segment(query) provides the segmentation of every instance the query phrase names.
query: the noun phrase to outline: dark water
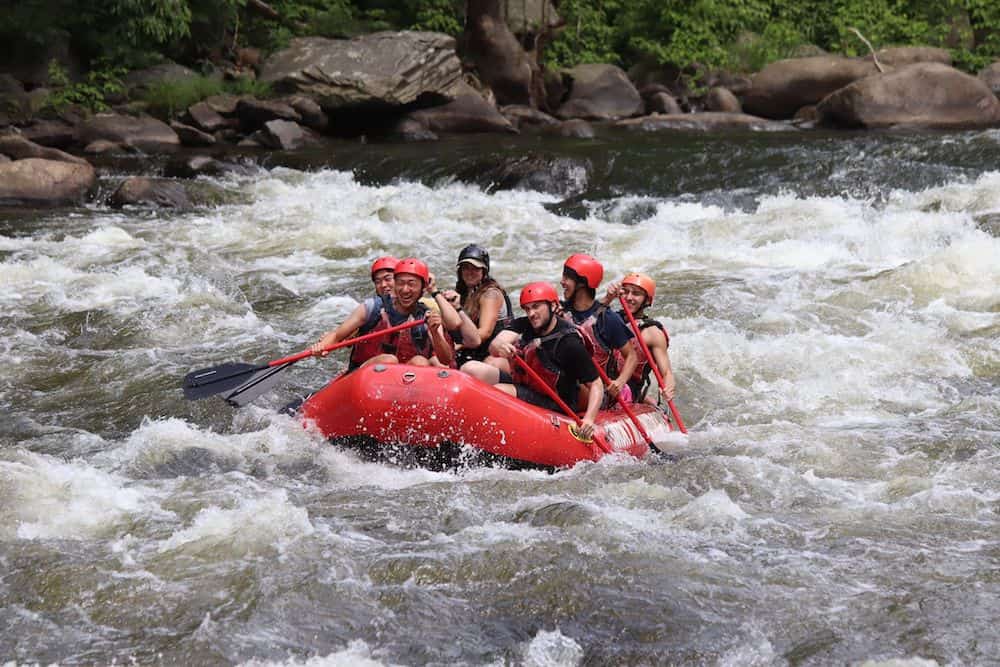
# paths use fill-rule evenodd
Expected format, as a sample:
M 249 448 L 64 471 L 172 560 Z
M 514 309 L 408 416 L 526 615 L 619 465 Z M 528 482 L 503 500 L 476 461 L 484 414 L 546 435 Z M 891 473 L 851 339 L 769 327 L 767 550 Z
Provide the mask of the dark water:
M 995 620 L 1000 614 L 1000 172 L 1000 134 L 788 134 L 602 134 L 592 141 L 532 137 L 467 138 L 413 145 L 335 143 L 309 155 L 267 156 L 263 170 L 216 181 L 242 202 L 187 213 L 86 209 L 0 213 L 0 662 L 79 664 L 123 663 L 296 665 L 419 664 L 998 665 Z M 679 409 L 692 433 L 663 444 L 678 454 L 673 462 L 615 459 L 552 474 L 473 467 L 440 473 L 367 462 L 351 451 L 332 447 L 277 408 L 323 383 L 343 365 L 343 358 L 298 363 L 274 393 L 237 412 L 219 401 L 185 402 L 178 384 L 187 371 L 228 361 L 262 362 L 297 352 L 343 318 L 368 291 L 366 264 L 378 254 L 419 255 L 447 282 L 457 250 L 472 240 L 489 245 L 497 277 L 514 292 L 529 280 L 557 280 L 565 256 L 585 250 L 603 259 L 608 280 L 634 269 L 652 274 L 659 286 L 653 313 L 670 329 Z M 106 188 L 125 172 L 160 168 L 128 159 L 103 164 Z

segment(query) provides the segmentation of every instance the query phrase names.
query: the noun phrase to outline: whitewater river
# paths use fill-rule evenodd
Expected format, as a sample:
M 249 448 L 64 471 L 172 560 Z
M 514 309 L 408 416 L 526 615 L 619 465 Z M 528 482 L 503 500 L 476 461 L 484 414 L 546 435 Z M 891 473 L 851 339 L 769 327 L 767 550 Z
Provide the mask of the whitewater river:
M 399 665 L 685 665 L 1000 665 L 1000 131 L 957 134 L 607 136 L 588 142 L 483 138 L 411 146 L 335 145 L 330 154 L 271 159 L 257 171 L 219 182 L 236 196 L 234 203 L 190 213 L 109 210 L 101 206 L 0 216 L 0 664 Z M 568 254 L 588 251 L 604 261 L 609 278 L 640 269 L 659 281 L 654 314 L 670 329 L 679 409 L 691 433 L 667 444 L 681 453 L 672 461 L 613 460 L 551 473 L 480 468 L 435 472 L 371 462 L 326 442 L 277 408 L 320 385 L 345 364 L 343 355 L 297 363 L 278 390 L 237 411 L 217 400 L 185 402 L 178 386 L 185 372 L 229 361 L 262 362 L 298 352 L 343 318 L 370 289 L 366 265 L 379 254 L 418 255 L 448 282 L 458 250 L 472 241 L 490 248 L 497 277 L 515 293 L 526 281 L 556 280 Z M 522 154 L 550 167 L 547 177 L 522 179 L 520 189 L 500 189 L 489 165 Z M 105 188 L 130 165 L 105 166 Z

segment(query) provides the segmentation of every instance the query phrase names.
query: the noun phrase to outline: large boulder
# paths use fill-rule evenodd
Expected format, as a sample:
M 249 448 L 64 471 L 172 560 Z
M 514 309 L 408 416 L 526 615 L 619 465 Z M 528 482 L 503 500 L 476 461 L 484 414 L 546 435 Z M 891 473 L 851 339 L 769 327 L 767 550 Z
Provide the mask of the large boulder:
M 885 66 L 897 68 L 917 63 L 934 62 L 950 66 L 954 63 L 951 53 L 948 49 L 922 46 L 909 46 L 905 47 L 893 47 L 880 50 L 876 52 L 879 63 Z M 872 57 L 870 55 L 859 59 L 871 61 Z
M 491 132 L 502 132 L 517 133 L 516 128 L 475 90 L 467 84 L 463 83 L 456 88 L 458 93 L 452 101 L 439 106 L 411 112 L 408 116 L 433 132 L 458 133 Z
M 659 91 L 643 97 L 646 114 L 682 114 L 683 110 L 675 98 L 668 92 Z
M 201 101 L 188 107 L 187 112 L 187 118 L 190 124 L 205 132 L 211 133 L 224 129 L 228 127 L 228 121 L 205 101 Z
M 77 132 L 75 124 L 62 120 L 36 120 L 29 125 L 21 128 L 21 134 L 28 140 L 40 145 L 58 148 L 70 147 L 76 140 Z
M 375 33 L 349 40 L 338 40 L 316 37 L 294 39 L 288 48 L 274 54 L 262 64 L 260 78 L 281 92 L 299 93 L 315 99 L 326 111 L 369 105 L 399 106 L 409 104 L 426 94 L 451 99 L 454 86 L 461 78 L 461 67 L 452 37 L 440 33 L 405 31 Z
M 996 61 L 979 72 L 977 77 L 981 80 L 992 90 L 995 95 L 1000 95 L 1000 61 Z
M 274 149 L 289 151 L 298 149 L 310 144 L 316 144 L 319 138 L 311 131 L 304 128 L 294 121 L 276 119 L 269 121 L 257 132 L 252 135 L 255 140 L 262 145 Z
M 743 109 L 746 113 L 776 119 L 791 119 L 797 110 L 803 106 L 814 105 L 831 93 L 862 78 L 880 72 L 871 54 L 862 57 L 850 58 L 833 55 L 820 55 L 787 59 L 771 63 L 753 77 L 750 88 L 743 93 Z M 939 63 L 951 66 L 952 58 L 949 50 L 933 47 L 911 46 L 887 48 L 876 52 L 878 63 L 884 68 L 898 68 L 917 63 Z
M 742 106 L 745 113 L 774 119 L 789 119 L 801 107 L 817 103 L 831 93 L 855 81 L 878 71 L 873 62 L 866 60 L 827 55 L 789 59 L 771 62 L 753 77 L 750 89 L 744 94 Z
M 733 113 L 741 113 L 742 109 L 739 100 L 729 89 L 717 86 L 710 89 L 706 95 L 704 103 L 706 111 Z
M 85 160 L 54 148 L 44 147 L 30 141 L 19 134 L 10 133 L 0 135 L 0 154 L 6 155 L 14 160 L 18 160 L 30 158 L 36 158 L 82 164 L 90 164 Z
M 642 98 L 623 70 L 613 65 L 599 64 L 583 64 L 566 71 L 564 76 L 572 82 L 570 92 L 565 102 L 560 106 L 555 115 L 562 119 L 577 118 L 592 120 L 613 120 L 640 115 L 645 111 Z
M 619 121 L 616 126 L 627 129 L 647 132 L 670 131 L 728 131 L 739 130 L 762 131 L 795 131 L 794 127 L 785 123 L 741 113 L 709 112 L 683 114 L 655 115 Z
M 883 128 L 897 126 L 947 129 L 958 128 L 989 127 L 1000 123 L 1000 102 L 987 85 L 980 79 L 939 63 L 918 63 L 862 79 L 828 96 L 816 107 L 821 121 L 826 125 L 855 128 Z
M 289 104 L 280 100 L 262 100 L 254 98 L 242 98 L 237 102 L 236 111 L 239 118 L 240 127 L 243 132 L 248 133 L 255 131 L 261 128 L 268 122 L 275 120 L 282 120 L 296 122 L 301 121 L 301 115 Z
M 200 147 L 211 146 L 216 143 L 216 139 L 213 135 L 203 131 L 193 126 L 182 123 L 178 121 L 171 121 L 170 126 L 177 134 L 182 144 L 186 146 L 191 146 Z
M 32 158 L 28 158 L 0 164 L 0 204 L 9 205 L 56 205 L 78 203 L 92 190 L 96 182 L 95 170 L 90 164 Z
M 83 145 L 102 139 L 146 152 L 168 151 L 177 148 L 180 144 L 180 140 L 176 132 L 165 123 L 149 116 L 135 117 L 112 113 L 98 114 L 83 122 L 77 129 L 77 139 Z

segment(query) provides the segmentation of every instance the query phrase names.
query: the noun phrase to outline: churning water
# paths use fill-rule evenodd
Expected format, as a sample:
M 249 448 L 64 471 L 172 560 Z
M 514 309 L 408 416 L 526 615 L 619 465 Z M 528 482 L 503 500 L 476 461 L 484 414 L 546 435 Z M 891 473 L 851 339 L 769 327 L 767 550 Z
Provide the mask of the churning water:
M 1000 133 L 978 134 L 604 136 L 591 143 L 479 138 L 416 146 L 336 146 L 332 155 L 292 158 L 222 184 L 242 202 L 193 213 L 112 212 L 102 207 L 0 218 L 0 663 L 127 663 L 289 665 L 702 664 L 707 665 L 998 664 L 1000 597 Z M 278 390 L 239 412 L 216 400 L 185 403 L 178 386 L 185 372 L 229 361 L 263 362 L 299 351 L 341 320 L 370 289 L 366 265 L 380 253 L 425 257 L 444 284 L 452 278 L 456 251 L 472 241 L 490 248 L 497 278 L 514 292 L 528 280 L 557 280 L 565 256 L 582 250 L 603 259 L 609 278 L 640 269 L 659 281 L 654 314 L 669 327 L 679 406 L 690 432 L 674 462 L 612 460 L 551 474 L 478 468 L 436 473 L 377 464 L 330 445 L 277 408 L 321 384 L 344 365 L 342 356 L 299 362 Z

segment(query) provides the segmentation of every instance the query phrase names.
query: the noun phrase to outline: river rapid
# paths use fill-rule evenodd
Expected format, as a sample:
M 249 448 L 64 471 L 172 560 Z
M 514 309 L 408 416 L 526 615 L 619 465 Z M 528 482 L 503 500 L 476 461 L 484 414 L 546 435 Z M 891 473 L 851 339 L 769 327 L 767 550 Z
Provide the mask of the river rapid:
M 420 145 L 336 145 L 331 153 L 276 158 L 255 172 L 220 181 L 239 201 L 191 213 L 83 209 L 5 213 L 0 223 L 0 664 L 397 665 L 401 664 L 1000 665 L 1000 131 L 953 134 L 861 134 L 609 135 L 591 141 L 465 138 Z M 474 467 L 437 472 L 372 462 L 328 443 L 278 408 L 324 383 L 346 363 L 342 354 L 298 363 L 276 391 L 237 411 L 218 400 L 185 402 L 179 387 L 185 372 L 230 361 L 261 363 L 299 351 L 341 320 L 370 291 L 367 264 L 381 253 L 424 257 L 444 284 L 452 279 L 457 251 L 471 241 L 490 248 L 496 277 L 514 293 L 529 280 L 558 280 L 562 262 L 572 252 L 591 252 L 604 262 L 608 279 L 639 269 L 659 281 L 653 314 L 669 328 L 679 410 L 691 433 L 668 441 L 674 460 L 607 460 L 553 473 Z M 514 155 L 542 156 L 558 176 L 538 188 L 498 189 L 481 167 Z

